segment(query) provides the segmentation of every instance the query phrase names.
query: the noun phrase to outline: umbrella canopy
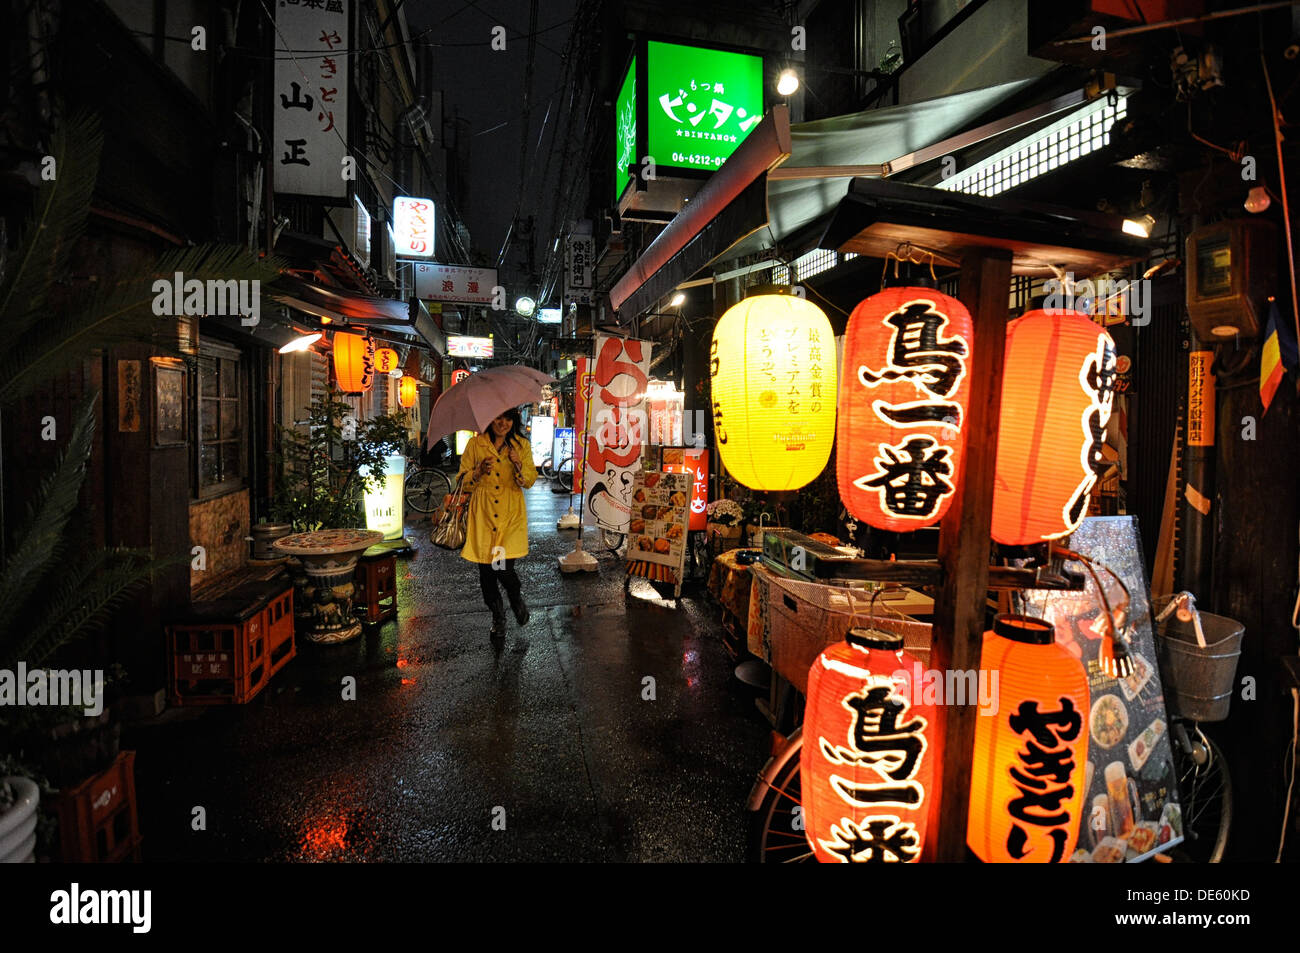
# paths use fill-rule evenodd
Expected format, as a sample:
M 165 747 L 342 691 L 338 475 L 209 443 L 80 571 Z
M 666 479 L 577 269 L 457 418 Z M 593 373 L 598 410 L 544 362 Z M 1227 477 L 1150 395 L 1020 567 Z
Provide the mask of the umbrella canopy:
M 425 445 L 430 448 L 439 439 L 460 430 L 483 431 L 495 417 L 510 408 L 539 401 L 543 384 L 556 383 L 555 379 L 536 369 L 517 365 L 492 367 L 472 374 L 443 393 L 431 412 Z

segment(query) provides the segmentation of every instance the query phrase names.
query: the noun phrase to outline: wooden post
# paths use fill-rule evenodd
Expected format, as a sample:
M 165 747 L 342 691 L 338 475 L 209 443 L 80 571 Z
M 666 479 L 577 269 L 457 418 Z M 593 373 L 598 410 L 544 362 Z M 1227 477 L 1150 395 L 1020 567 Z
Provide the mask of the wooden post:
M 966 421 L 964 462 L 952 504 L 941 523 L 939 558 L 945 576 L 936 597 L 932 631 L 931 668 L 938 671 L 979 669 L 984 624 L 989 561 L 991 520 L 1012 258 L 1006 249 L 982 248 L 969 251 L 962 258 L 959 297 L 972 314 L 974 344 L 969 369 L 971 388 Z M 971 761 L 978 708 L 973 698 L 967 706 L 938 705 L 931 738 L 935 740 L 936 755 L 925 859 L 939 862 L 959 862 L 965 860 Z

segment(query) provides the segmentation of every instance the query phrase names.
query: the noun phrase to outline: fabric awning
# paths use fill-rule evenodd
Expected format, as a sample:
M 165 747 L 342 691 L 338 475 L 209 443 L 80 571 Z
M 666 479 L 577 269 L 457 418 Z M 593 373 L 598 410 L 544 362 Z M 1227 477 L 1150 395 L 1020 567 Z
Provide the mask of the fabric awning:
M 414 297 L 408 302 L 386 298 L 361 295 L 331 288 L 288 275 L 281 275 L 269 288 L 269 296 L 281 303 L 319 317 L 326 317 L 339 326 L 380 329 L 419 337 L 434 353 L 444 357 L 447 353 L 446 338 L 420 299 Z

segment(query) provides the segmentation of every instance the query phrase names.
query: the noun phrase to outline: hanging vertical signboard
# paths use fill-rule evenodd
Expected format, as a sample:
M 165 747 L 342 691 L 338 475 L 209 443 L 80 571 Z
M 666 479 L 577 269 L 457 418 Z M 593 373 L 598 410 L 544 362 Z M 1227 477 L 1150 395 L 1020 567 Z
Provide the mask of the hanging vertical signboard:
M 571 235 L 567 240 L 566 259 L 565 300 L 586 304 L 591 303 L 594 286 L 594 238 L 590 235 Z
M 280 4 L 275 17 L 276 53 L 272 100 L 274 120 L 273 173 L 274 190 L 282 193 L 342 199 L 347 198 L 349 180 L 343 163 L 347 156 L 350 22 L 349 0 L 336 0 L 320 4 Z
M 652 344 L 644 341 L 597 334 L 587 415 L 589 423 L 584 448 L 584 511 L 598 527 L 618 532 L 627 532 L 632 503 L 633 483 L 645 442 L 645 401 Z

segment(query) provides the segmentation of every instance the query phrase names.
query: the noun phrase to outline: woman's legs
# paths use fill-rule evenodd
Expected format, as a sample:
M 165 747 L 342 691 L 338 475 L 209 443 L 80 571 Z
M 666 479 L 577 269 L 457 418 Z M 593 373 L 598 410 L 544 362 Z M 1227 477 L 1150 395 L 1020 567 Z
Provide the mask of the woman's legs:
M 513 611 L 520 626 L 526 625 L 530 616 L 529 610 L 522 597 L 520 581 L 514 567 L 515 560 L 508 559 L 504 570 L 499 571 L 500 578 L 506 590 Z
M 486 563 L 478 564 L 480 586 L 484 601 L 493 614 L 492 634 L 499 634 L 504 631 L 505 615 L 501 596 L 498 586 L 495 572 L 490 564 Z

